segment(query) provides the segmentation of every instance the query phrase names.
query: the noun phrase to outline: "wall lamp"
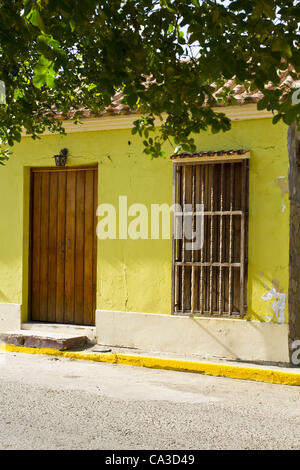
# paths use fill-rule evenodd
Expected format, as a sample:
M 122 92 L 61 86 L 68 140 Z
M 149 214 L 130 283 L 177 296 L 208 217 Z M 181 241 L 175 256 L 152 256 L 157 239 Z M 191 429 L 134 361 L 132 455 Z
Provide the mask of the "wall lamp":
M 65 166 L 66 164 L 68 153 L 68 149 L 66 148 L 62 149 L 61 149 L 59 154 L 58 155 L 54 155 L 55 162 L 56 166 Z

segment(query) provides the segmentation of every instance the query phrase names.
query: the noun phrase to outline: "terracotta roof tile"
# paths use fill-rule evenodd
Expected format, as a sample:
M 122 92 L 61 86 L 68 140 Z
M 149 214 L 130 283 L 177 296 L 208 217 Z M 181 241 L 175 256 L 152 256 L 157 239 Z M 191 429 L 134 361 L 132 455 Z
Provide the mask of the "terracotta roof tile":
M 250 103 L 257 103 L 264 95 L 258 90 L 250 90 L 250 87 L 242 84 L 237 84 L 233 78 L 226 81 L 221 88 L 217 89 L 217 85 L 213 82 L 212 86 L 217 90 L 212 94 L 215 100 L 214 106 L 219 107 L 224 107 L 230 105 L 244 105 Z M 91 110 L 83 108 L 78 110 L 83 112 L 83 118 L 109 116 L 115 116 L 133 114 L 138 114 L 139 110 L 131 109 L 128 104 L 123 104 L 123 92 L 118 92 L 111 98 L 111 103 L 104 111 L 97 115 L 93 114 Z M 289 70 L 281 71 L 279 76 L 281 80 L 279 88 L 288 90 L 291 88 L 300 88 L 300 80 L 294 80 L 291 76 Z M 57 119 L 70 119 L 75 114 L 75 110 L 70 110 L 67 116 L 60 112 L 58 112 L 53 116 Z M 217 96 L 223 92 L 225 88 L 226 89 L 231 91 L 230 95 L 225 102 L 222 96 Z M 145 83 L 146 88 L 150 86 L 150 83 L 155 83 L 155 79 L 151 76 Z M 271 82 L 264 87 L 267 89 L 272 89 L 277 88 Z
M 175 154 L 170 157 L 172 159 L 183 159 L 187 158 L 189 159 L 195 157 L 199 158 L 200 157 L 220 157 L 222 156 L 227 157 L 238 155 L 244 155 L 250 151 L 242 149 L 235 150 L 231 149 L 231 150 L 208 151 L 202 151 L 191 153 L 186 152 L 178 154 Z

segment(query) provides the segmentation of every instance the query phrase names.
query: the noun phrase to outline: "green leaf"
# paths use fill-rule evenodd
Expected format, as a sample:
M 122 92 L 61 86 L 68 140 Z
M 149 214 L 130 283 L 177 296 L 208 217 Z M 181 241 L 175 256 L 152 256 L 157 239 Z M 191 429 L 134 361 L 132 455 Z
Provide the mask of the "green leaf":
M 42 74 L 44 75 L 34 75 L 33 79 L 33 83 L 35 87 L 39 89 L 40 88 L 46 83 L 46 75 Z
M 33 26 L 34 26 L 38 27 L 41 31 L 45 31 L 45 25 L 43 20 L 37 8 L 33 8 L 35 9 L 32 9 L 28 16 L 29 16 L 29 20 Z
M 285 39 L 281 38 L 276 38 L 272 43 L 272 51 L 276 52 L 276 51 L 284 53 L 287 57 L 291 57 L 292 56 L 292 52 L 291 47 L 287 41 Z
M 286 124 L 290 125 L 295 121 L 296 121 L 298 117 L 300 114 L 300 106 L 298 105 L 299 106 L 294 106 L 284 115 L 283 116 L 283 120 Z
M 281 117 L 282 119 L 282 114 L 278 113 L 280 114 L 277 114 L 273 117 L 272 122 L 274 124 L 275 124 L 280 121 Z
M 33 6 L 33 0 L 25 0 L 24 5 L 24 16 L 26 17 L 29 13 Z
M 71 19 L 69 22 L 70 27 L 72 32 L 74 32 L 76 24 L 74 20 L 75 19 Z
M 275 9 L 275 5 L 273 1 L 270 2 L 265 0 L 266 1 L 262 1 L 262 10 L 266 17 L 268 17 L 272 19 L 274 19 L 276 18 Z
M 267 98 L 265 97 L 261 99 L 257 102 L 257 108 L 258 110 L 262 110 L 266 108 L 267 104 Z
M 49 88 L 54 88 L 55 86 L 55 77 L 52 75 L 48 74 L 47 76 L 46 74 L 46 83 Z
M 37 10 L 36 15 L 36 21 L 37 25 L 41 31 L 45 31 L 45 25 L 43 20 L 39 12 Z

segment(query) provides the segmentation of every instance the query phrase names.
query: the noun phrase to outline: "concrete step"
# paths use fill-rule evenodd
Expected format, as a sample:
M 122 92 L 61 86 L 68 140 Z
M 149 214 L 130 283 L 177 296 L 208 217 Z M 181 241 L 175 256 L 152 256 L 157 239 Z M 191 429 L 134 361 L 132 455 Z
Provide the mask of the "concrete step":
M 96 343 L 96 330 L 95 326 L 76 325 L 70 324 L 66 324 L 43 322 L 39 322 L 30 321 L 21 323 L 21 330 L 28 330 L 40 333 L 40 332 L 50 334 L 48 333 L 53 333 L 58 334 L 63 336 L 67 335 L 80 336 L 86 336 L 91 343 Z
M 45 332 L 29 330 L 18 330 L 14 331 L 0 332 L 0 342 L 17 346 L 20 346 L 36 348 L 49 348 L 61 350 L 76 349 L 81 349 L 87 344 L 88 340 L 87 336 L 68 334 L 62 334 L 50 332 Z

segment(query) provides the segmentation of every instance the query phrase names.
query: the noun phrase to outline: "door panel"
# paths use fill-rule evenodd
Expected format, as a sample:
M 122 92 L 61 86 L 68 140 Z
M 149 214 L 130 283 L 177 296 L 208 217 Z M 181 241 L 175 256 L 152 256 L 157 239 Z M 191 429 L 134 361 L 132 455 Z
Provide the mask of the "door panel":
M 55 303 L 56 307 L 55 314 L 56 322 L 60 323 L 64 323 L 64 310 L 65 288 L 65 242 L 64 244 L 66 225 L 66 207 L 65 203 L 59 203 L 57 206 L 57 239 L 56 262 L 56 296 Z M 61 171 L 57 173 L 58 179 L 58 194 L 57 201 L 65 201 L 67 173 Z
M 30 293 L 31 319 L 35 321 L 94 325 L 95 321 L 96 295 L 96 271 L 97 249 L 96 226 L 97 188 L 97 168 L 88 168 L 86 169 L 32 169 L 31 255 L 31 286 Z
M 40 260 L 40 278 L 39 295 L 40 303 L 39 307 L 40 321 L 47 321 L 48 305 L 48 264 L 49 242 L 49 194 L 50 196 L 49 187 L 49 180 L 50 174 L 47 172 L 41 174 L 41 206 L 40 229 L 40 250 L 39 254 Z
M 56 261 L 57 249 L 57 218 L 58 210 L 57 212 L 58 196 L 58 174 L 54 172 L 49 174 L 49 195 L 50 193 L 49 202 L 49 243 L 48 250 L 49 248 L 48 267 L 49 272 L 48 275 L 48 300 L 47 321 L 54 322 L 56 321 L 55 314 L 56 288 L 56 278 L 57 274 L 56 269 L 57 259 Z
M 77 177 L 76 196 L 76 217 L 75 262 L 75 302 L 74 311 L 76 324 L 82 324 L 84 316 L 84 255 L 85 233 L 84 221 L 85 219 L 85 173 L 78 173 Z
M 41 199 L 42 177 L 41 173 L 36 173 L 34 180 L 34 197 L 32 201 L 32 207 L 31 230 L 34 235 L 31 246 L 31 319 L 35 321 L 35 320 L 39 320 L 39 310 L 40 304 L 39 300 L 40 280 L 40 257 L 41 233 L 40 229 L 41 219 Z
M 75 236 L 76 230 L 75 226 L 76 220 L 75 216 L 76 212 L 76 172 L 67 173 L 66 205 L 66 234 L 64 242 L 65 256 L 65 308 L 64 323 L 74 323 L 74 309 L 75 301 L 74 303 L 75 289 L 74 281 L 75 261 Z

